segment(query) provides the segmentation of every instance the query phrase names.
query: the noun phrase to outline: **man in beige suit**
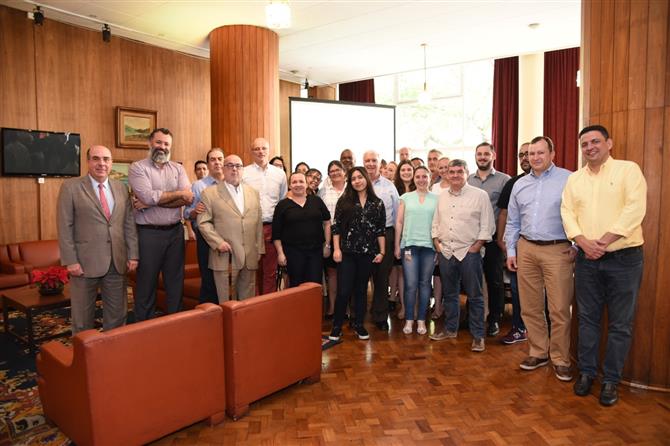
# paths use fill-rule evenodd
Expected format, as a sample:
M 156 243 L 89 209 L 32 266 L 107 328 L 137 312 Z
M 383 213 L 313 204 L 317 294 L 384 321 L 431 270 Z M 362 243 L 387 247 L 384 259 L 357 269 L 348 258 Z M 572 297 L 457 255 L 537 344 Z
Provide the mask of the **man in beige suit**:
M 203 237 L 210 247 L 209 266 L 213 271 L 220 304 L 230 299 L 230 284 L 235 288 L 238 300 L 242 300 L 256 295 L 255 288 L 255 276 L 261 254 L 265 252 L 264 246 L 262 220 L 259 193 L 252 187 L 241 183 L 243 168 L 242 160 L 237 155 L 229 155 L 224 160 L 224 181 L 215 186 L 207 188 L 202 192 L 201 201 L 206 209 L 197 216 L 197 224 Z
M 103 303 L 103 329 L 108 330 L 125 324 L 127 309 L 127 293 L 125 273 L 137 267 L 139 255 L 136 226 L 131 210 L 128 188 L 119 181 L 108 178 L 112 165 L 111 151 L 103 146 L 92 146 L 87 150 L 88 175 L 65 181 L 61 187 L 58 199 L 58 228 L 61 263 L 66 266 L 71 277 L 70 287 L 73 334 L 94 327 L 95 301 L 100 287 Z

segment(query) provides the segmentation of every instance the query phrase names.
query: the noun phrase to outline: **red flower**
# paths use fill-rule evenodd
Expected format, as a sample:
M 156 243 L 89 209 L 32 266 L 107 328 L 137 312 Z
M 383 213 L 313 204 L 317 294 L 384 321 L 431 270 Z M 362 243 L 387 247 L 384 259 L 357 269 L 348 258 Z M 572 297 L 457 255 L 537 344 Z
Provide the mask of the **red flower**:
M 47 288 L 56 288 L 69 282 L 69 275 L 66 268 L 61 266 L 51 266 L 46 271 L 40 270 L 32 270 L 32 283 L 37 283 L 40 287 Z

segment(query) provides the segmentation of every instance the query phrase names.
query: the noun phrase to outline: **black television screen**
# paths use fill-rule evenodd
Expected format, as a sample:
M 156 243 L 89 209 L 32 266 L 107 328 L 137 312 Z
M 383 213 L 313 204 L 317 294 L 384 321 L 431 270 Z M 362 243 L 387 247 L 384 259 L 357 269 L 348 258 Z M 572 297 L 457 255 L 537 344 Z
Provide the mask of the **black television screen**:
M 6 176 L 80 176 L 80 162 L 81 146 L 80 135 L 76 133 L 50 132 L 45 131 L 2 128 L 2 174 Z

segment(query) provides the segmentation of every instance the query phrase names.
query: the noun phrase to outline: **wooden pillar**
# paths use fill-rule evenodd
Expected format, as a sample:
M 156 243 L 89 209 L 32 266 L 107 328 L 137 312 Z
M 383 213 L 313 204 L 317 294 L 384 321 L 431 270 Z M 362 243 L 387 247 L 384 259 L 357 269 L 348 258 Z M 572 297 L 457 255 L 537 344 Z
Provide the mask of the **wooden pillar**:
M 667 294 L 670 289 L 670 263 L 666 262 L 664 256 L 670 254 L 670 201 L 670 76 L 670 67 L 668 38 L 669 6 L 667 0 L 636 0 L 594 1 L 584 0 L 582 4 L 583 121 L 586 125 L 599 123 L 607 127 L 614 142 L 612 154 L 615 158 L 633 160 L 641 166 L 648 184 L 647 214 L 643 224 L 645 243 L 644 275 L 638 301 L 632 347 L 624 371 L 624 380 L 635 385 L 670 390 L 670 299 Z
M 232 25 L 216 28 L 210 34 L 210 55 L 212 146 L 223 148 L 226 155 L 231 154 L 238 154 L 246 164 L 251 163 L 250 145 L 255 137 L 265 137 L 270 143 L 270 157 L 278 153 L 279 135 L 279 88 L 278 65 L 278 35 L 271 30 L 249 25 Z

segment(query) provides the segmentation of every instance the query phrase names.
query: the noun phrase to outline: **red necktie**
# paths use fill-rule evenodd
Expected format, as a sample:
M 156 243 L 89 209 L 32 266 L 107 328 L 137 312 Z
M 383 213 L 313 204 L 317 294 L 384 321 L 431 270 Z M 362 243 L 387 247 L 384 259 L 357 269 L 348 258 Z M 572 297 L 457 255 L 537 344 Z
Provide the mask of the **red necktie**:
M 109 207 L 104 190 L 104 186 L 101 182 L 98 187 L 99 187 L 99 196 L 101 204 L 101 206 L 106 217 L 109 221 L 111 214 Z

